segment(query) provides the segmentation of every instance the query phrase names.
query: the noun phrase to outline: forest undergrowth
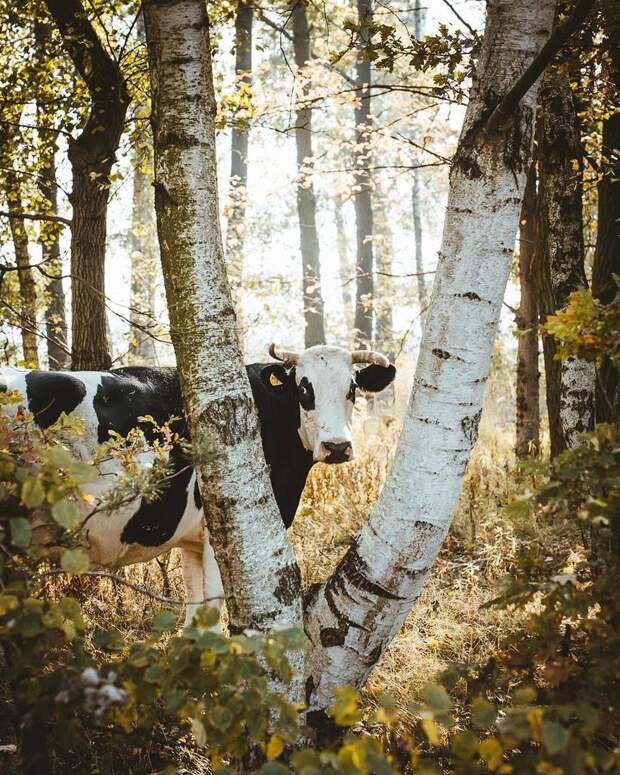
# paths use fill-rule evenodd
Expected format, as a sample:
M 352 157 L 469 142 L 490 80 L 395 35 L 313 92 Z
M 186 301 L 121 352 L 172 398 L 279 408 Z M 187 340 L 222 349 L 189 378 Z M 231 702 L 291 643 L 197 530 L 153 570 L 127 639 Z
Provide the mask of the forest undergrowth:
M 524 486 L 524 476 L 516 468 L 511 427 L 498 425 L 493 414 L 482 423 L 480 438 L 468 468 L 456 518 L 425 589 L 398 636 L 375 669 L 363 696 L 369 711 L 384 692 L 392 696 L 407 719 L 407 708 L 418 699 L 420 690 L 451 663 L 480 662 L 488 658 L 499 642 L 518 626 L 519 618 L 511 610 L 481 607 L 496 595 L 495 581 L 509 573 L 520 550 L 531 541 L 544 542 L 553 554 L 555 542 L 563 541 L 550 526 L 522 520 L 506 513 L 505 506 Z M 349 546 L 380 493 L 396 445 L 400 423 L 392 414 L 387 413 L 358 423 L 358 457 L 353 463 L 337 466 L 316 465 L 311 473 L 291 533 L 305 585 L 325 579 Z M 149 635 L 154 616 L 170 606 L 108 578 L 54 576 L 46 582 L 48 595 L 55 598 L 67 594 L 81 598 L 88 631 L 102 627 L 119 632 L 127 648 Z M 175 549 L 168 557 L 117 570 L 115 574 L 155 595 L 182 600 L 183 592 L 180 555 Z M 91 641 L 86 640 L 95 657 L 103 658 Z M 179 605 L 179 628 L 184 610 Z

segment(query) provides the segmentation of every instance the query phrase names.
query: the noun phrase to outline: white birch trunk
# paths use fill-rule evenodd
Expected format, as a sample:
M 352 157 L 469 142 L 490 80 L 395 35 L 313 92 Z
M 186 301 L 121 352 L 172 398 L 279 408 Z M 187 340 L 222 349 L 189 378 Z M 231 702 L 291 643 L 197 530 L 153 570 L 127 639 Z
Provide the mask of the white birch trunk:
M 202 0 L 148 0 L 144 5 L 152 84 L 156 206 L 163 270 L 174 347 L 192 440 L 211 445 L 211 458 L 196 461 L 206 520 L 224 584 L 232 631 L 248 628 L 265 630 L 277 625 L 290 625 L 301 622 L 300 574 L 273 495 L 263 454 L 257 416 L 240 349 L 233 306 L 226 274 L 218 215 L 218 198 L 215 147 L 215 103 L 211 67 L 208 20 Z
M 393 467 L 372 515 L 328 582 L 312 591 L 307 608 L 306 630 L 311 640 L 307 694 L 313 723 L 321 725 L 322 711 L 331 703 L 335 687 L 347 683 L 360 686 L 402 625 L 420 591 L 450 525 L 470 452 L 476 438 L 493 344 L 510 267 L 527 172 L 530 160 L 537 89 L 528 92 L 506 127 L 487 138 L 480 131 L 492 108 L 530 63 L 550 33 L 556 0 L 490 0 L 478 70 L 451 174 L 449 198 L 440 257 L 410 401 Z

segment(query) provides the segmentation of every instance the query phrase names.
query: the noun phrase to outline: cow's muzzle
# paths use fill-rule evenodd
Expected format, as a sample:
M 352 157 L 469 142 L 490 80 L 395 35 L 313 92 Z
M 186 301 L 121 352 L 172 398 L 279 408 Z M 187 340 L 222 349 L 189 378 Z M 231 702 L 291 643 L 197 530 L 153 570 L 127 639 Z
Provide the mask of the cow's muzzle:
M 353 450 L 351 442 L 328 442 L 321 442 L 320 449 L 320 461 L 330 464 L 334 464 L 346 462 L 353 459 Z

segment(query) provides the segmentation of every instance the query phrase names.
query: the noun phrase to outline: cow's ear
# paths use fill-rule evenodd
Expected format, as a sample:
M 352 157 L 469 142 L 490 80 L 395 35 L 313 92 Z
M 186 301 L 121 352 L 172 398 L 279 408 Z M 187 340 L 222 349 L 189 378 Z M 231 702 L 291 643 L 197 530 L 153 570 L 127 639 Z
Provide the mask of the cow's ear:
M 371 392 L 379 392 L 385 389 L 394 380 L 396 372 L 395 366 L 391 364 L 386 367 L 380 365 L 372 364 L 358 371 L 355 376 L 355 382 L 362 391 Z
M 290 379 L 290 373 L 282 364 L 269 364 L 262 369 L 260 373 L 261 379 L 264 385 L 270 390 L 277 393 L 284 392 L 288 387 Z

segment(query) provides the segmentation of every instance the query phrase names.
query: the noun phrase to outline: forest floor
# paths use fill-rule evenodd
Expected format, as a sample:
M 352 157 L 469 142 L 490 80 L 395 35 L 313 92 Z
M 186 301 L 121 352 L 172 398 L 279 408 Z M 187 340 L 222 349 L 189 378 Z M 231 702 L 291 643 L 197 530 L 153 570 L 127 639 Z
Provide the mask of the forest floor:
M 512 432 L 487 420 L 469 465 L 455 520 L 426 586 L 401 632 L 375 669 L 363 696 L 370 710 L 376 697 L 386 692 L 393 697 L 408 719 L 408 707 L 418 698 L 421 687 L 452 662 L 475 662 L 489 657 L 501 639 L 518 623 L 511 611 L 482 608 L 495 595 L 497 579 L 509 572 L 518 552 L 531 540 L 548 540 L 551 552 L 554 538 L 550 527 L 515 519 L 504 508 L 525 483 L 517 473 L 512 447 Z M 397 440 L 399 423 L 392 417 L 366 420 L 360 430 L 367 442 L 355 462 L 342 466 L 315 466 L 311 474 L 291 534 L 306 585 L 324 579 L 339 560 L 368 515 L 382 487 Z M 48 582 L 50 594 L 72 594 L 81 599 L 89 628 L 118 629 L 128 645 L 147 636 L 154 615 L 164 607 L 159 603 L 110 580 L 76 577 L 67 583 L 58 577 Z M 157 594 L 183 598 L 180 558 L 175 551 L 169 557 L 121 570 L 125 578 Z M 180 752 L 176 736 L 175 750 L 168 746 L 163 728 L 151 751 L 143 751 L 138 757 L 155 771 L 167 760 L 175 762 L 181 772 L 207 772 L 206 763 L 189 742 L 186 749 Z M 0 733 L 6 721 L 6 708 L 0 708 Z M 78 771 L 67 761 L 67 772 Z M 132 767 L 118 772 L 143 771 Z

